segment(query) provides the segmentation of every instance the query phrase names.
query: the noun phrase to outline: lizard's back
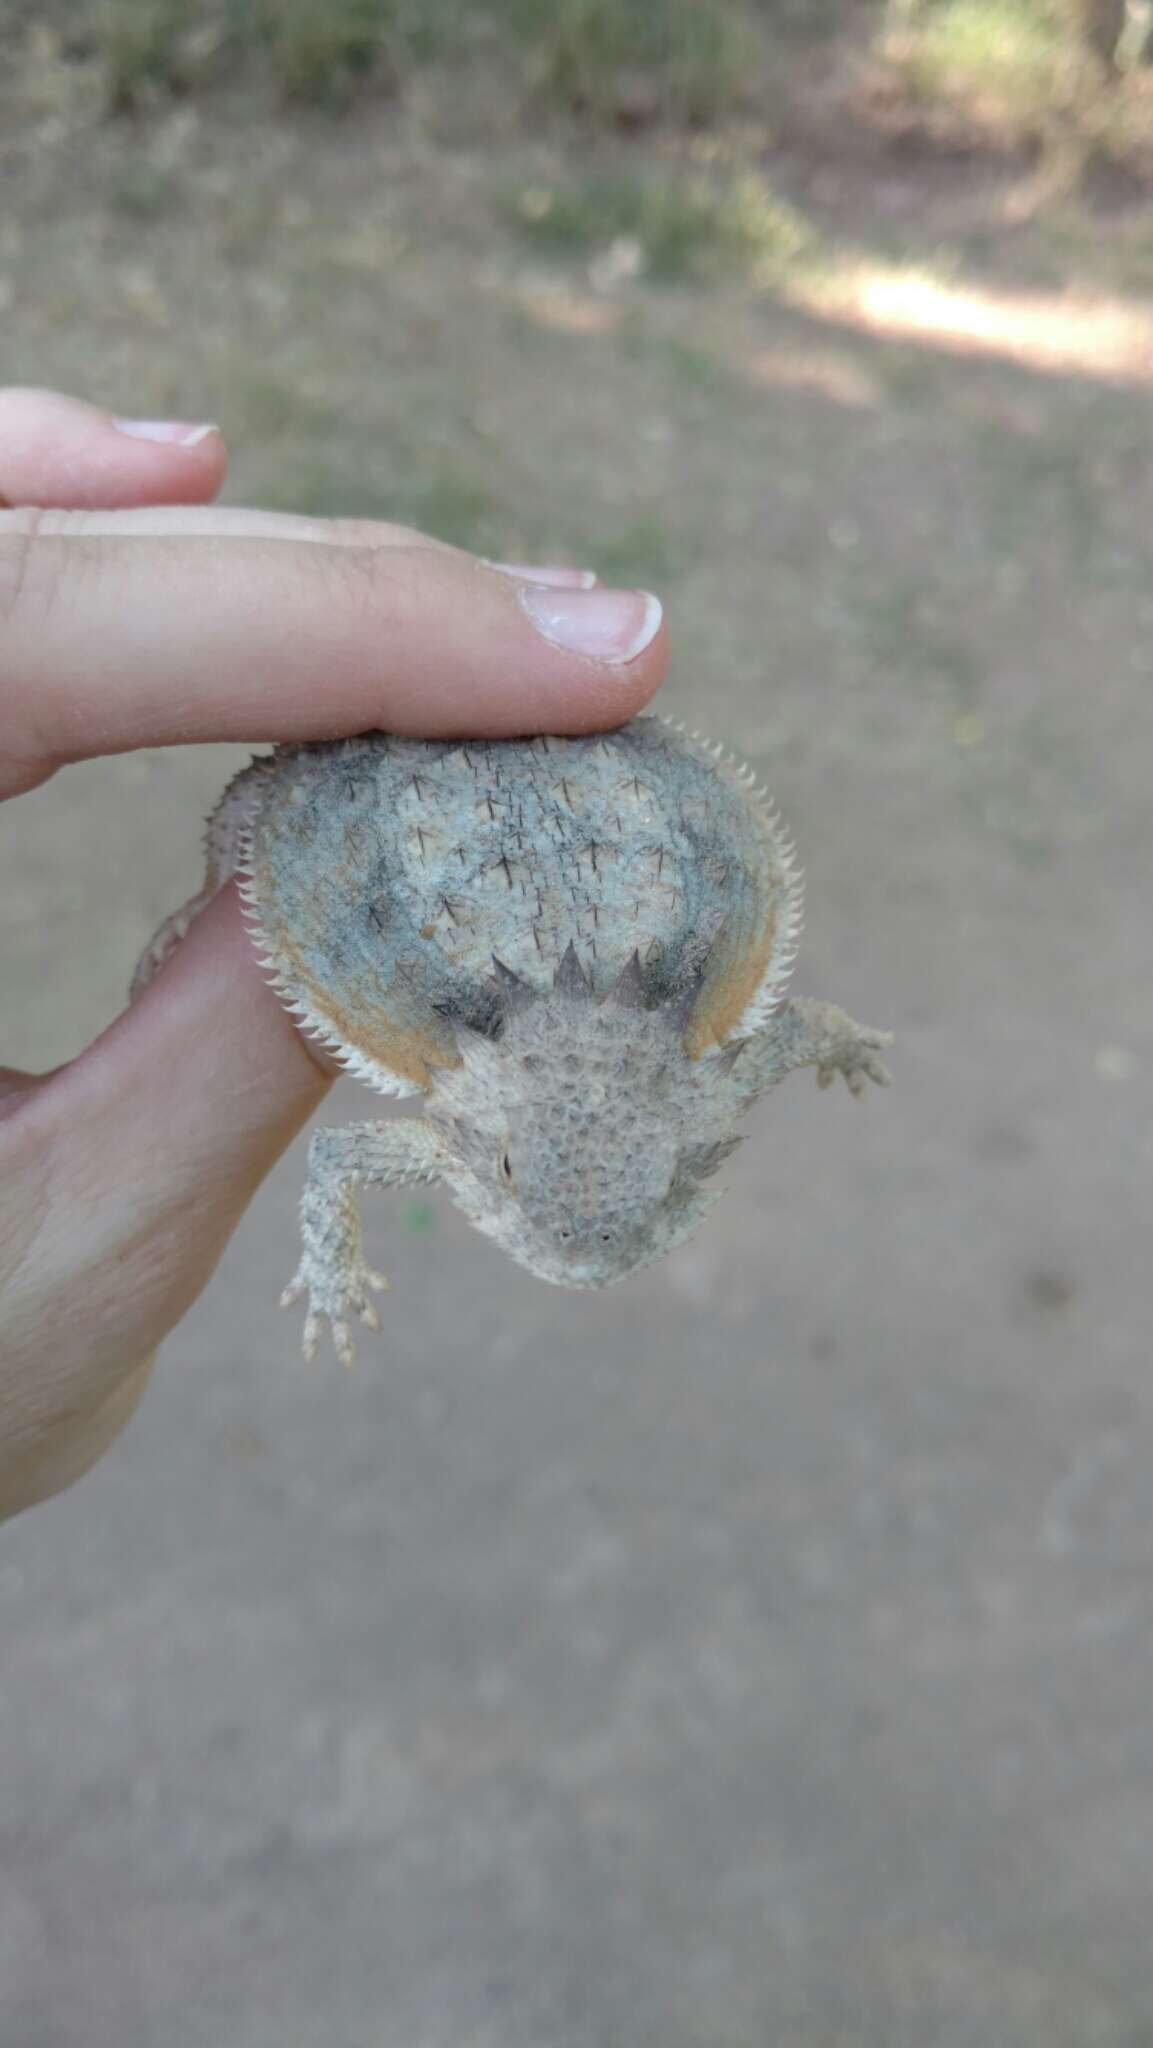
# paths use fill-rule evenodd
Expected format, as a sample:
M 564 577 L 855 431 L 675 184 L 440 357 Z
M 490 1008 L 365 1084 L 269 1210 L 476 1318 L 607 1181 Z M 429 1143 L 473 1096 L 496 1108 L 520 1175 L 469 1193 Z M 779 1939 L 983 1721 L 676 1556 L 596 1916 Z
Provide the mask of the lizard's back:
M 734 772 L 654 718 L 641 718 L 613 733 L 584 737 L 437 744 L 371 733 L 345 742 L 281 749 L 267 765 L 247 859 L 246 892 L 278 982 L 308 1020 L 381 1087 L 423 1086 L 430 1066 L 457 1064 L 453 1021 L 491 1030 L 498 1008 L 493 985 L 494 956 L 532 987 L 549 987 L 570 943 L 597 992 L 606 992 L 636 952 L 651 1001 L 660 1001 L 709 953 L 708 978 L 689 1027 L 702 1047 L 730 1035 L 790 937 L 797 910 L 796 887 L 780 832 Z

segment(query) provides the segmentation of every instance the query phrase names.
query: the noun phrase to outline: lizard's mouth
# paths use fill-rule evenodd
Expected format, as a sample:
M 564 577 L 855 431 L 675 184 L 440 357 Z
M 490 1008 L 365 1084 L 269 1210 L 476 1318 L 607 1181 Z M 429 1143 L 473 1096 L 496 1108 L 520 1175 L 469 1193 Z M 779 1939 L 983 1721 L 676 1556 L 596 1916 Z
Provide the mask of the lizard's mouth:
M 627 1279 L 635 1269 L 633 1265 L 616 1270 L 600 1270 L 590 1265 L 575 1264 L 565 1267 L 547 1268 L 526 1260 L 533 1272 L 548 1283 L 569 1289 L 585 1291 L 601 1289 Z

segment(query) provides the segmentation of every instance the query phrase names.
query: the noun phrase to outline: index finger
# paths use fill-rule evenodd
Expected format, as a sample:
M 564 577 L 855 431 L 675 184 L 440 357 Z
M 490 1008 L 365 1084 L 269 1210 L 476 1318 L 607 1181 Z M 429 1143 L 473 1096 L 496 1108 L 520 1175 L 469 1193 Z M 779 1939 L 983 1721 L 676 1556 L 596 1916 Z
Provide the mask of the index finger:
M 267 514 L 255 532 L 238 531 L 236 514 L 197 511 L 180 533 L 171 514 L 0 512 L 0 794 L 31 786 L 65 761 L 144 746 L 197 741 L 325 738 L 381 727 L 419 736 L 505 736 L 532 731 L 576 732 L 620 724 L 646 702 L 664 673 L 666 648 L 658 600 L 643 592 L 543 586 L 522 581 L 455 550 L 422 544 L 386 526 L 357 525 L 350 540 L 334 545 L 330 523 L 295 520 L 269 531 Z
M 211 424 L 117 418 L 104 409 L 66 395 L 33 387 L 4 387 L 0 389 L 0 505 L 13 506 L 109 507 L 201 503 L 216 496 L 227 468 L 227 451 L 219 430 Z

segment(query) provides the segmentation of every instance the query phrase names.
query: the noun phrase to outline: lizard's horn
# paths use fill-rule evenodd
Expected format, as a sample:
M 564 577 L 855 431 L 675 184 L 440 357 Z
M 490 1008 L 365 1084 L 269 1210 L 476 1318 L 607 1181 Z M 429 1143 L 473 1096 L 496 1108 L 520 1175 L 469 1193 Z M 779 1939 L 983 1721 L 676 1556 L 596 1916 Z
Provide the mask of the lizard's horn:
M 606 1002 L 632 1009 L 645 1008 L 647 992 L 645 978 L 638 950 L 633 953 L 605 998 Z
M 571 940 L 555 972 L 554 985 L 558 992 L 571 996 L 587 996 L 591 991 L 591 983 L 575 949 L 575 945 Z
M 494 971 L 493 983 L 500 1003 L 502 1014 L 508 1016 L 531 1005 L 536 999 L 537 991 L 494 953 L 491 959 Z

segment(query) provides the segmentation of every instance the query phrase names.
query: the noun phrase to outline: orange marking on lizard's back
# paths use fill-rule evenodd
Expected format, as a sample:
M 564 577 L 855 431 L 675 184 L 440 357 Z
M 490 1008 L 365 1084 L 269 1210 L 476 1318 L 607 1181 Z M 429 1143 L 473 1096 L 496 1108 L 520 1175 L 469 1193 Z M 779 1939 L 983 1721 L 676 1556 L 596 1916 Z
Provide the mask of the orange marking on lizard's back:
M 695 1060 L 727 1040 L 762 982 L 770 960 L 777 926 L 775 895 L 770 897 L 764 922 L 751 947 L 742 947 L 740 938 L 724 948 L 715 964 L 711 961 L 705 984 L 689 1019 L 684 1038 L 685 1051 Z
M 429 1087 L 432 1069 L 461 1066 L 461 1056 L 450 1028 L 431 1013 L 416 1026 L 391 1019 L 381 999 L 365 996 L 358 1002 L 347 997 L 342 1001 L 320 985 L 303 960 L 299 947 L 283 931 L 262 920 L 265 940 L 272 954 L 277 974 L 288 986 L 293 996 L 307 1006 L 316 1024 L 333 1035 L 343 1045 L 421 1089 Z M 266 865 L 255 871 L 258 898 L 268 902 L 270 878 Z

